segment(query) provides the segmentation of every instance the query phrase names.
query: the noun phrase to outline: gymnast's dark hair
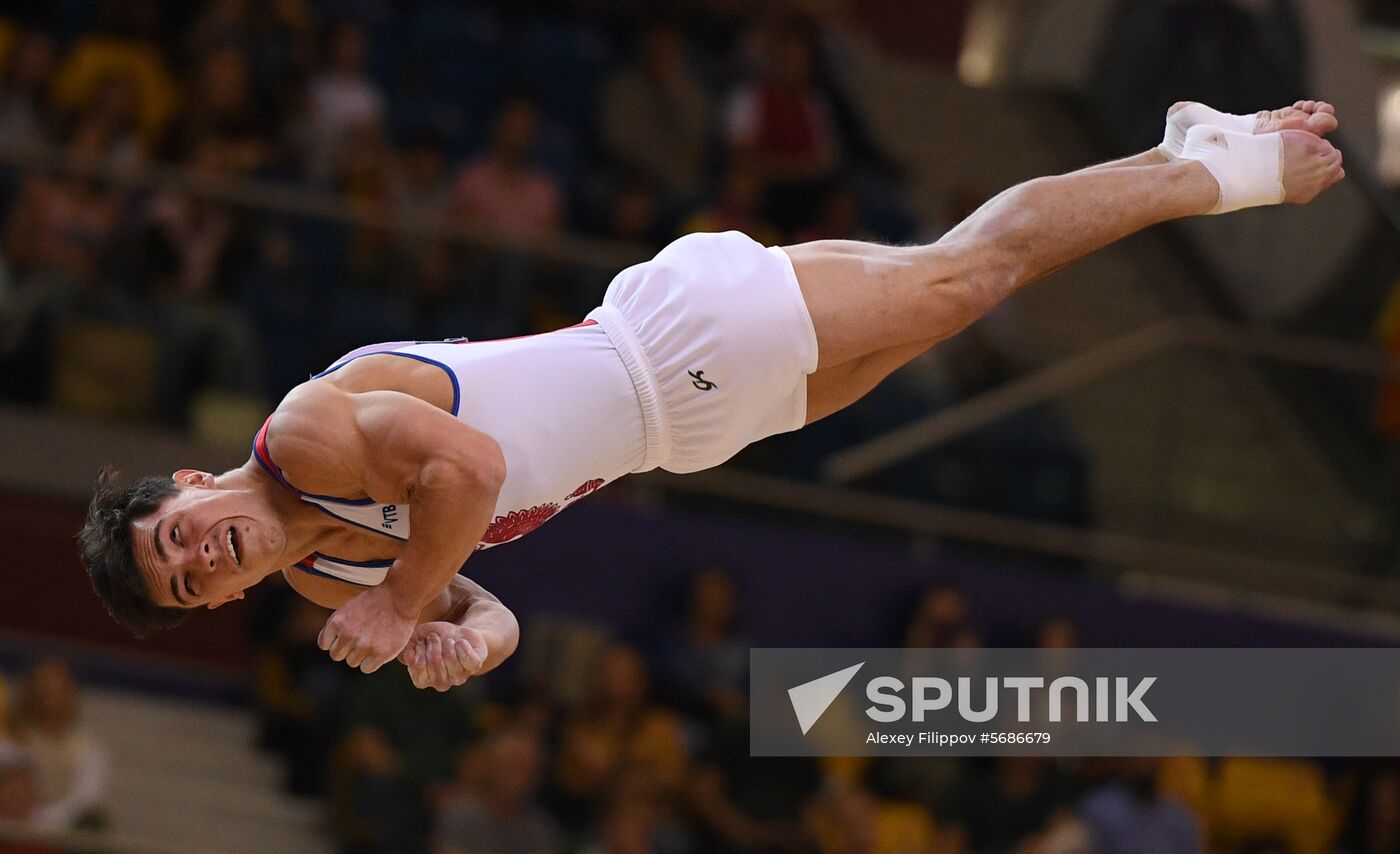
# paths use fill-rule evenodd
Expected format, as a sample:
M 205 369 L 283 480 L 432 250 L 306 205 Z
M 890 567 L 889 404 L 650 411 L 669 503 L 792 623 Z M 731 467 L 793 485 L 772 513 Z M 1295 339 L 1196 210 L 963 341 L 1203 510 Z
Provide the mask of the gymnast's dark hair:
M 170 477 L 143 477 L 127 487 L 117 486 L 117 472 L 105 466 L 98 476 L 85 523 L 78 536 L 82 557 L 94 590 L 113 618 L 140 638 L 160 629 L 172 627 L 182 621 L 190 612 L 185 609 L 160 606 L 152 600 L 146 581 L 132 551 L 131 522 L 155 511 L 166 498 L 176 493 L 178 488 Z

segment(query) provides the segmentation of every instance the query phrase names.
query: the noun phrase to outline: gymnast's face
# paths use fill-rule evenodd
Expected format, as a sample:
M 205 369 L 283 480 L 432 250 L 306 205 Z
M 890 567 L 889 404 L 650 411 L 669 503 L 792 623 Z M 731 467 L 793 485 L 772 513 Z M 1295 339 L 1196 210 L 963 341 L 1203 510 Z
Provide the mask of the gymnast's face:
M 156 511 L 131 523 L 132 548 L 154 602 L 165 607 L 215 607 L 242 598 L 245 590 L 276 570 L 286 536 L 271 508 L 251 492 L 217 487 L 211 473 L 182 470 L 173 476 L 180 490 L 168 497 Z

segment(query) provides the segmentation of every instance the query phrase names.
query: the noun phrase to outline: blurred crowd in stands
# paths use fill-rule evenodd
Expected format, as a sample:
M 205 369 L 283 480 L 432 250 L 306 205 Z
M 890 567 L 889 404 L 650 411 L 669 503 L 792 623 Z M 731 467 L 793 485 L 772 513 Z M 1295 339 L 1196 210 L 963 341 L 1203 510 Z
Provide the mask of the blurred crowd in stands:
M 650 637 L 621 637 L 585 620 L 540 617 L 526 626 L 522 648 L 504 670 L 445 693 L 415 689 L 397 663 L 367 677 L 327 658 L 313 643 L 327 613 L 286 590 L 259 599 L 252 627 L 262 639 L 255 672 L 262 747 L 283 760 L 286 794 L 322 804 L 335 850 L 353 854 L 757 854 L 1393 854 L 1400 849 L 1400 765 L 1393 760 L 933 758 L 774 759 L 748 757 L 746 615 L 750 612 L 739 581 L 722 566 L 706 566 L 693 574 L 672 615 L 659 614 Z M 0 853 L 21 854 L 100 848 L 103 831 L 122 832 L 105 807 L 110 788 L 124 785 L 122 767 L 109 768 L 105 750 L 83 722 L 80 693 L 66 663 L 45 658 L 0 687 Z M 937 584 L 918 594 L 900 634 L 889 645 L 963 647 L 997 644 L 1062 648 L 1079 643 L 1077 626 L 1050 614 L 1020 637 L 984 637 L 977 605 L 962 588 Z M 39 834 L 19 843 L 13 831 L 26 828 Z
M 109 823 L 103 805 L 109 781 L 108 759 L 102 745 L 82 723 L 79 704 L 80 695 L 69 667 L 59 659 L 43 659 L 32 666 L 9 694 L 0 678 L 0 823 L 16 825 L 46 833 L 66 831 L 101 831 Z M 19 845 L 0 840 L 0 850 L 9 854 L 37 854 L 51 850 L 41 845 Z
M 498 336 L 568 324 L 593 306 L 614 272 L 688 230 L 740 229 L 768 243 L 837 236 L 907 238 L 914 228 L 895 191 L 897 169 L 871 143 L 841 83 L 835 45 L 807 18 L 728 2 L 678 4 L 665 15 L 651 4 L 422 2 L 222 0 L 198 4 L 97 0 L 74 4 L 11 5 L 13 16 L 0 23 L 0 145 L 11 160 L 24 154 L 44 159 L 4 169 L 0 200 L 3 223 L 4 362 L 65 371 L 86 347 L 111 348 L 153 369 L 148 414 L 181 425 L 207 390 L 275 398 L 316 365 L 368 341 Z M 242 179 L 313 193 L 336 202 L 325 216 L 277 214 L 237 189 Z M 80 393 L 58 378 L 28 371 L 4 381 L 3 394 L 33 400 Z M 621 249 L 585 257 L 531 252 L 567 234 L 620 242 Z M 129 186 L 121 182 L 156 164 L 180 168 L 181 179 Z M 107 335 L 75 342 L 92 319 L 108 325 Z
M 1400 767 L 1393 762 L 1327 763 L 1297 760 L 1237 759 L 773 759 L 748 757 L 745 604 L 737 581 L 720 566 L 696 572 L 677 612 L 652 637 L 620 638 L 589 622 L 541 619 L 525 626 L 522 649 L 505 670 L 447 693 L 415 690 L 401 666 L 364 676 L 330 660 L 313 645 L 326 613 L 289 593 L 266 600 L 256 628 L 266 642 L 259 656 L 258 683 L 265 745 L 286 758 L 288 791 L 324 798 L 339 849 L 346 852 L 697 854 L 704 852 L 819 852 L 823 854 L 957 854 L 961 852 L 1172 854 L 1213 851 L 1235 854 L 1378 854 L 1400 850 Z M 901 639 L 906 646 L 979 646 L 986 640 L 1010 645 L 1073 646 L 1079 641 L 1076 625 L 1052 616 L 1024 637 L 983 639 L 975 605 L 959 587 L 937 586 L 916 597 Z
M 737 229 L 770 243 L 826 238 L 929 239 L 948 223 L 916 223 L 903 202 L 900 169 L 874 143 L 844 78 L 840 34 L 782 6 L 711 0 L 701 3 L 481 2 L 342 0 L 216 0 L 200 4 L 92 0 L 68 4 L 9 4 L 0 31 L 0 397 L 106 419 L 165 423 L 207 442 L 242 447 L 281 394 L 346 351 L 373 341 L 505 336 L 569 325 L 594 306 L 614 274 L 685 231 Z M 1083 456 L 1053 411 L 1043 407 L 893 472 L 880 486 L 992 511 L 1074 523 L 1084 516 Z M 994 324 L 982 324 L 939 351 L 939 368 L 886 384 L 871 405 L 757 453 L 755 465 L 807 476 L 833 447 L 983 390 L 1009 371 Z M 983 197 L 969 186 L 949 200 L 949 223 L 971 212 Z M 967 476 L 984 465 L 999 469 L 986 479 Z
M 525 627 L 522 649 L 500 672 L 445 693 L 415 689 L 397 663 L 367 677 L 331 660 L 314 643 L 327 613 L 286 590 L 259 598 L 252 628 L 262 640 L 254 673 L 261 746 L 282 760 L 286 794 L 320 803 L 336 850 L 352 854 L 913 854 L 1388 854 L 1400 851 L 1400 765 L 1393 760 L 936 758 L 784 759 L 748 757 L 746 604 L 740 582 L 721 565 L 698 569 L 670 615 L 660 613 L 649 637 L 621 637 L 587 620 L 539 617 Z M 84 723 L 79 689 L 64 662 L 45 658 L 0 685 L 0 853 L 21 854 L 100 848 L 103 831 L 122 833 L 104 804 L 125 777 Z M 915 596 L 904 626 L 889 645 L 959 647 L 993 644 L 1063 648 L 1079 643 L 1077 626 L 1051 614 L 1018 637 L 984 637 L 978 606 L 961 587 L 936 585 Z M 15 829 L 39 831 L 29 842 L 13 842 Z M 85 834 L 46 841 L 61 830 Z

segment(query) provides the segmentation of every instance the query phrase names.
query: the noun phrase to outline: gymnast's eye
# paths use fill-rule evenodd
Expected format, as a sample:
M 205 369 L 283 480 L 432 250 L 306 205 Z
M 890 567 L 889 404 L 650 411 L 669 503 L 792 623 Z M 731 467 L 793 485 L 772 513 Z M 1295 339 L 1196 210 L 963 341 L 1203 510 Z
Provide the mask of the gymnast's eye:
M 181 545 L 179 534 L 179 525 L 177 524 L 172 527 L 171 536 L 172 542 L 178 545 Z

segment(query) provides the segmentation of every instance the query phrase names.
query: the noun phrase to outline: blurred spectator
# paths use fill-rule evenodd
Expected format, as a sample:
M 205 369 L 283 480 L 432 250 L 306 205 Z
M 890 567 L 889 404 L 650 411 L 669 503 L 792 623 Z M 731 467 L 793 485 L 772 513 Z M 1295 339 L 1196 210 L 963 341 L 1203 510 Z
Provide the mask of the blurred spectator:
M 815 80 L 817 49 L 812 31 L 797 20 L 783 20 L 765 30 L 760 38 L 762 68 L 758 79 L 741 86 L 730 96 L 725 108 L 726 134 L 731 150 L 748 158 L 765 181 L 767 213 L 782 229 L 791 230 L 805 225 L 816 208 L 827 182 L 835 171 L 839 149 L 828 102 Z
M 1378 114 L 1379 148 L 1377 168 L 1381 176 L 1394 188 L 1400 191 L 1400 82 L 1392 81 L 1382 92 Z
M 762 197 L 762 183 L 759 175 L 743 158 L 732 157 L 720 181 L 717 196 L 683 223 L 682 233 L 706 232 L 741 231 L 760 243 L 773 246 L 781 241 L 781 234 L 764 220 L 760 208 Z
M 795 240 L 801 242 L 830 239 L 875 240 L 876 236 L 864 227 L 860 220 L 859 202 L 853 190 L 846 184 L 837 184 L 830 189 L 822 202 L 815 221 L 797 233 Z
M 330 831 L 344 854 L 416 854 L 423 850 L 424 827 L 427 817 L 421 789 L 405 773 L 402 758 L 379 729 L 361 725 L 350 730 L 333 760 Z
M 1203 849 L 1199 821 L 1181 804 L 1163 797 L 1156 784 L 1161 760 L 1152 758 L 1121 759 L 1123 771 L 1121 778 L 1102 787 L 1087 796 L 1078 811 L 1079 820 L 1085 825 L 1095 854 L 1195 854 Z
M 11 258 L 23 271 L 56 275 L 69 283 L 98 288 L 108 268 L 114 235 L 119 222 L 120 198 L 97 180 L 58 173 L 31 176 L 24 182 L 6 227 L 6 244 Z M 70 132 L 64 150 L 73 161 L 90 165 L 107 151 L 110 140 L 105 127 L 93 121 L 80 120 Z
M 753 759 L 747 756 L 747 727 L 742 730 L 730 729 L 725 732 L 725 743 L 715 748 L 715 763 L 703 765 L 692 775 L 686 794 L 686 803 L 704 843 L 700 850 L 726 852 L 771 851 L 801 851 L 809 845 L 802 822 L 804 806 L 820 787 L 821 777 L 815 761 L 804 759 Z
M 880 757 L 873 760 L 868 774 L 872 790 L 881 797 L 908 803 L 919 804 L 938 817 L 944 814 L 954 803 L 960 787 L 966 782 L 969 761 L 961 757 L 931 756 L 918 758 L 900 757 Z
M 346 735 L 334 754 L 331 780 L 333 831 L 347 852 L 421 852 L 428 811 L 424 795 L 452 779 L 456 771 L 454 758 L 475 732 L 474 716 L 480 689 L 473 684 L 442 693 L 415 689 L 405 667 L 393 662 L 380 670 L 351 680 L 342 721 Z
M 624 180 L 619 183 L 613 198 L 608 236 L 616 240 L 658 248 L 668 242 L 673 233 L 665 220 L 656 194 L 649 184 L 641 180 Z
M 231 45 L 218 45 L 200 58 L 193 80 L 187 90 L 181 113 L 177 117 L 166 141 L 166 156 L 174 160 L 193 156 L 198 147 L 216 144 L 223 150 L 224 167 L 234 173 L 252 173 L 263 164 L 270 152 L 272 131 L 267 125 L 267 106 L 258 101 L 253 92 L 248 61 L 241 50 Z
M 0 75 L 0 146 L 38 145 L 46 141 L 49 134 L 49 117 L 45 88 L 55 63 L 55 50 L 52 38 L 41 31 L 25 31 L 11 48 L 8 58 Z
M 254 237 L 253 261 L 238 282 L 242 301 L 252 316 L 264 349 L 264 395 L 274 399 L 305 379 L 304 366 L 339 354 L 317 352 L 316 345 L 304 333 L 319 280 L 318 271 L 310 258 L 314 247 L 293 239 L 286 224 L 268 226 Z
M 147 205 L 141 239 L 141 262 L 138 269 L 139 290 L 149 296 L 167 296 L 205 302 L 229 298 L 239 267 L 249 255 L 239 222 L 229 208 L 200 196 L 175 189 L 164 189 L 156 192 Z M 223 139 L 209 134 L 193 141 L 185 166 L 191 175 L 201 180 L 216 181 L 228 175 L 240 156 Z
M 1392 854 L 1400 849 L 1400 770 L 1393 765 L 1374 769 L 1363 776 L 1350 810 L 1346 816 L 1338 849 L 1346 854 Z
M 1391 442 L 1400 442 L 1400 376 L 1392 374 L 1383 376 L 1380 381 L 1374 411 L 1376 429 Z M 1375 324 L 1375 338 L 1380 347 L 1392 358 L 1400 358 L 1400 279 L 1391 288 Z
M 433 214 L 446 210 L 449 198 L 445 177 L 447 144 L 443 136 L 430 128 L 423 128 L 416 131 L 405 140 L 399 150 L 390 193 L 392 202 L 397 211 L 418 214 Z
M 315 644 L 328 612 L 287 589 L 279 588 L 276 595 L 264 596 L 256 616 L 264 618 L 254 625 L 251 636 L 265 640 L 255 660 L 255 693 L 261 716 L 261 744 L 278 752 L 286 763 L 286 789 L 296 795 L 316 795 L 325 793 L 327 766 L 338 720 L 336 713 L 353 674 L 326 656 Z
M 948 584 L 940 584 L 929 588 L 918 601 L 914 612 L 906 623 L 904 645 L 909 648 L 927 648 L 979 646 L 981 639 L 972 623 L 971 608 L 965 593 L 958 587 Z
M 1260 55 L 1271 58 L 1270 68 L 1280 92 L 1299 92 L 1307 78 L 1308 44 L 1297 7 L 1287 0 L 1173 0 L 1160 4 L 1159 20 L 1154 33 L 1154 44 L 1145 45 L 1141 56 L 1144 68 L 1157 70 L 1161 80 L 1172 80 L 1175 85 L 1189 87 L 1189 91 L 1213 91 L 1222 103 L 1233 104 L 1258 91 L 1246 69 L 1248 61 Z
M 820 854 L 901 854 L 932 851 L 935 841 L 933 822 L 928 814 L 916 806 L 882 802 L 859 786 L 839 786 L 824 792 L 809 804 L 805 816 L 807 834 Z
M 414 315 L 411 328 L 416 336 L 432 340 L 465 337 L 475 340 L 504 337 L 513 331 L 496 294 L 490 291 L 491 284 L 481 270 L 466 262 L 461 251 L 444 240 L 424 245 L 408 262 L 412 264 Z
M 14 728 L 15 741 L 33 763 L 39 796 L 39 806 L 33 816 L 38 826 L 55 829 L 100 827 L 106 822 L 102 802 L 106 795 L 108 767 L 106 753 L 100 744 L 79 721 L 79 695 L 69 667 L 59 660 L 50 659 L 38 662 L 25 677 Z
M 414 689 L 405 667 L 393 663 L 372 674 L 351 680 L 345 715 L 350 726 L 380 731 L 401 759 L 403 772 L 416 784 L 441 784 L 455 775 L 455 752 L 471 739 L 476 730 L 475 714 L 481 699 L 479 683 L 471 683 L 448 692 L 431 692 Z
M 710 140 L 711 105 L 702 86 L 687 65 L 686 46 L 679 29 L 665 22 L 650 25 L 641 35 L 640 59 L 616 73 L 605 85 L 600 116 L 602 135 L 610 156 L 620 164 L 637 171 L 659 187 L 670 205 L 691 204 L 699 195 L 707 145 Z
M 104 148 L 97 154 L 110 166 L 119 169 L 132 167 L 140 164 L 146 156 L 146 146 L 139 133 L 139 88 L 130 77 L 114 74 L 101 79 L 89 100 L 83 104 L 78 112 L 78 123 L 90 125 L 104 141 Z
M 1040 649 L 1072 649 L 1080 646 L 1079 630 L 1073 622 L 1063 617 L 1052 617 L 1042 622 L 1037 631 L 1034 644 Z
M 39 808 L 39 792 L 32 765 L 20 755 L 8 749 L 0 749 L 0 822 L 12 822 L 19 825 L 30 825 L 35 821 Z M 0 840 L 0 854 L 57 854 L 57 850 L 38 842 L 15 842 Z
M 200 16 L 193 24 L 185 41 L 185 52 L 193 64 L 225 47 L 233 47 L 245 57 L 252 82 L 253 97 L 276 115 L 285 115 L 298 96 L 310 51 L 309 37 L 312 27 L 311 11 L 305 4 L 282 2 L 278 0 L 214 0 L 205 4 Z
M 331 176 L 357 130 L 370 126 L 382 127 L 386 109 L 384 95 L 380 86 L 365 73 L 364 66 L 367 49 L 363 32 L 349 21 L 338 21 L 329 26 L 325 40 L 322 69 L 310 80 L 308 88 L 308 162 L 310 175 L 316 180 L 324 180 Z
M 8 745 L 0 744 L 0 820 L 25 824 L 34 820 L 39 808 L 39 793 L 33 767 L 18 750 Z
M 944 836 L 950 851 L 1002 851 L 1035 850 L 1023 848 L 1045 832 L 1058 831 L 1057 825 L 1068 816 L 1073 797 L 1072 782 L 1045 757 L 1021 756 L 996 757 L 968 776 L 946 818 Z
M 251 241 L 238 217 L 226 206 L 185 191 L 166 188 L 150 198 L 140 235 L 135 291 L 155 305 L 154 317 L 164 334 L 166 353 L 159 362 L 158 397 L 167 423 L 181 424 L 189 402 L 202 391 L 212 389 L 249 395 L 257 393 L 261 376 L 261 349 L 247 311 L 233 301 L 235 284 L 252 254 Z M 239 155 L 237 145 L 211 135 L 196 141 L 186 166 L 190 174 L 204 180 L 219 181 L 235 168 Z
M 583 854 L 683 854 L 691 849 L 688 841 L 672 836 L 668 838 L 665 834 L 660 808 L 649 798 L 634 795 L 618 798 L 605 814 L 596 840 L 583 849 Z
M 438 854 L 548 854 L 562 850 L 560 833 L 554 822 L 534 801 L 546 755 L 538 734 L 523 730 L 509 729 L 492 735 L 471 755 L 454 791 L 441 803 L 438 814 L 437 847 Z
M 567 827 L 576 832 L 588 826 L 589 816 L 603 804 L 625 764 L 631 773 L 646 779 L 648 789 L 660 798 L 678 792 L 689 765 L 689 751 L 677 716 L 671 711 L 652 703 L 646 665 L 637 651 L 622 644 L 607 648 L 596 665 L 597 679 L 591 701 L 565 725 L 560 736 L 553 795 L 558 814 Z
M 706 720 L 739 720 L 747 712 L 748 643 L 737 631 L 739 604 L 734 578 L 721 566 L 710 566 L 699 571 L 692 580 L 683 622 L 671 632 L 658 649 L 657 658 L 660 675 L 683 709 Z
M 59 109 L 70 114 L 91 103 L 96 93 L 111 79 L 126 80 L 134 91 L 131 96 L 138 109 L 136 120 L 141 135 L 147 145 L 152 145 L 163 131 L 176 101 L 176 87 L 160 50 L 155 44 L 104 33 L 88 33 L 79 37 L 69 49 L 53 76 L 51 90 L 54 102 Z M 124 11 L 129 23 L 135 24 L 138 17 L 134 9 L 118 10 L 114 8 L 108 12 L 115 18 Z
M 492 137 L 485 151 L 467 164 L 456 179 L 453 194 L 453 209 L 468 222 L 486 227 L 512 238 L 527 239 L 548 236 L 559 230 L 563 218 L 562 195 L 555 178 L 529 161 L 540 121 L 538 109 L 532 100 L 518 95 L 507 99 L 494 118 Z
M 334 165 L 330 180 L 343 194 L 352 209 L 367 216 L 367 220 L 356 220 L 349 241 L 348 276 L 350 285 L 381 290 L 395 290 L 401 264 L 399 235 L 387 221 L 392 205 L 393 155 L 379 125 L 363 125 L 346 130 L 344 151 Z
M 856 788 L 844 788 L 824 793 L 809 804 L 804 819 L 808 834 L 820 854 L 872 854 L 876 851 L 877 819 L 877 805 L 869 793 Z

